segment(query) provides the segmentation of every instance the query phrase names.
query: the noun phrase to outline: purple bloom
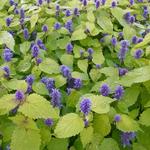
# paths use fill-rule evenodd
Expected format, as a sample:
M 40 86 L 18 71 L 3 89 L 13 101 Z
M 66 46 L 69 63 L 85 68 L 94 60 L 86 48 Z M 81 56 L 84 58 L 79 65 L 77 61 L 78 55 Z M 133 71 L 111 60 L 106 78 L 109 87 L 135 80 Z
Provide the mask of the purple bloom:
M 3 56 L 4 61 L 9 62 L 12 60 L 13 55 L 12 51 L 8 48 L 5 48 L 3 52 L 2 58 Z
M 10 68 L 7 66 L 5 66 L 1 68 L 5 71 L 4 76 L 5 78 L 9 78 L 10 74 Z
M 121 43 L 120 43 L 123 48 L 127 48 L 130 44 L 129 41 L 125 40 L 122 40 Z
M 119 32 L 119 36 L 118 34 L 119 38 L 123 38 L 123 32 Z
M 69 94 L 70 96 L 72 89 L 71 88 L 67 88 L 67 92 L 66 90 L 68 96 Z
M 140 3 L 142 3 L 144 1 L 142 0 L 136 0 Z
M 128 48 L 123 48 L 125 47 L 121 48 L 119 53 L 118 56 L 119 60 L 120 58 L 120 61 L 124 61 L 126 54 L 128 50 Z
M 129 12 L 127 12 L 124 16 L 124 18 L 128 24 L 130 21 L 131 13 Z
M 58 3 L 56 6 L 56 10 L 59 11 L 60 9 L 60 7 Z
M 42 58 L 38 58 L 36 59 L 36 63 L 38 66 L 41 62 L 42 64 Z
M 28 85 L 32 85 L 34 81 L 34 79 L 35 79 L 33 75 L 28 75 L 25 80 L 28 84 Z
M 42 31 L 45 32 L 49 31 L 48 30 L 48 26 L 47 25 L 43 25 L 42 27 Z
M 30 85 L 29 84 L 25 93 L 28 94 L 30 94 L 32 91 L 32 86 Z
M 106 1 L 107 0 L 101 0 L 102 5 L 105 5 Z
M 53 119 L 49 118 L 44 121 L 44 122 L 46 125 L 50 127 L 51 126 L 54 124 Z
M 119 68 L 119 76 L 122 76 L 124 75 L 129 71 L 125 68 Z
M 61 28 L 61 24 L 58 22 L 54 24 L 54 29 L 57 30 Z
M 114 118 L 115 121 L 118 122 L 121 120 L 121 116 L 118 114 L 116 114 Z
M 144 52 L 142 49 L 137 49 L 134 54 L 134 58 L 137 59 L 141 58 Z
M 74 82 L 74 88 L 76 89 L 80 89 L 82 86 L 82 80 L 78 78 L 79 79 L 75 79 Z
M 143 41 L 143 38 L 138 38 L 137 44 L 138 43 L 139 43 Z
M 60 69 L 61 72 L 64 77 L 68 78 L 72 77 L 71 76 L 70 68 L 68 66 L 62 65 Z
M 122 132 L 121 137 L 121 142 L 123 146 L 124 147 L 132 145 L 131 144 L 132 138 L 133 140 L 136 136 L 135 132 Z
M 99 8 L 100 4 L 100 1 L 98 0 L 95 2 L 95 7 L 98 8 Z
M 9 3 L 11 6 L 15 4 L 14 0 L 9 0 Z
M 89 122 L 86 118 L 84 121 L 84 126 L 87 127 L 88 127 L 89 123 Z
M 47 80 L 49 78 L 46 77 L 42 77 L 41 82 L 45 84 L 46 86 Z
M 83 98 L 81 102 L 80 103 L 80 109 L 82 113 L 86 116 L 90 113 L 92 104 L 91 100 L 87 98 Z
M 89 55 L 92 55 L 94 51 L 92 48 L 88 48 L 87 53 L 88 51 Z
M 23 25 L 24 23 L 24 18 L 21 18 L 20 21 L 20 25 Z
M 132 5 L 134 4 L 134 0 L 129 0 L 131 6 Z
M 51 1 L 52 0 L 47 0 L 48 5 Z
M 111 7 L 114 8 L 117 6 L 116 0 L 115 2 L 114 0 L 111 4 Z
M 38 45 L 34 44 L 32 48 L 32 55 L 33 57 L 37 57 L 39 54 L 39 49 Z
M 41 49 L 46 50 L 46 48 L 41 39 L 38 39 L 37 42 L 37 44 Z
M 115 46 L 116 46 L 117 42 L 116 36 L 115 38 L 114 36 L 111 40 L 112 45 Z
M 27 41 L 29 38 L 29 33 L 27 28 L 26 27 L 23 31 L 24 37 Z
M 101 64 L 96 64 L 96 69 L 100 69 L 101 68 Z
M 71 14 L 70 10 L 66 10 L 65 13 L 66 17 L 69 17 Z
M 129 20 L 129 21 L 132 25 L 135 21 L 135 17 L 133 16 L 131 16 Z
M 40 5 L 44 4 L 43 3 L 43 0 L 37 0 L 37 4 Z
M 146 6 L 144 6 L 143 11 L 143 17 L 146 18 L 148 17 L 148 7 Z
M 137 36 L 133 36 L 132 38 L 132 42 L 133 44 L 137 44 L 137 40 L 138 40 Z
M 65 28 L 70 32 L 72 32 L 73 31 L 72 20 L 68 20 L 65 24 Z
M 105 83 L 100 87 L 99 92 L 102 94 L 100 95 L 107 96 L 110 94 L 110 88 L 108 84 Z
M 79 12 L 78 8 L 74 8 L 74 11 L 73 12 L 75 16 L 79 16 L 80 12 Z
M 14 12 L 15 14 L 19 14 L 19 10 L 17 9 L 15 9 Z
M 55 80 L 51 78 L 47 78 L 46 82 L 46 86 L 47 90 L 51 93 L 52 91 L 53 88 L 54 90 L 55 86 Z
M 24 100 L 25 96 L 23 92 L 24 91 L 18 90 L 17 90 L 15 94 L 15 96 L 16 100 L 20 101 Z
M 83 0 L 82 2 L 84 6 L 87 6 L 87 0 Z
M 66 51 L 69 55 L 70 54 L 73 52 L 73 45 L 70 43 L 68 43 L 66 47 Z
M 20 18 L 23 18 L 24 20 L 25 16 L 25 12 L 23 8 L 21 8 L 20 11 Z
M 119 85 L 119 86 L 116 87 L 114 97 L 115 98 L 118 100 L 120 100 L 122 97 L 124 93 L 124 88 L 123 87 Z
M 11 22 L 12 22 L 12 18 L 8 18 L 10 17 L 6 18 L 6 25 L 9 26 L 10 26 Z
M 53 107 L 59 107 L 60 109 L 61 105 L 61 94 L 59 90 L 57 89 L 52 89 L 51 96 L 51 103 Z

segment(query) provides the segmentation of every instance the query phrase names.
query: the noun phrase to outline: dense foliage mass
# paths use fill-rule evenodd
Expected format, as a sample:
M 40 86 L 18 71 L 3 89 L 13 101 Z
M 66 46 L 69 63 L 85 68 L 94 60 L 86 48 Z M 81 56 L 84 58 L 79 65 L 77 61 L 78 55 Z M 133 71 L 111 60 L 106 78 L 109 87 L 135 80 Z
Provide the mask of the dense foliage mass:
M 0 106 L 0 149 L 5 150 L 150 150 L 150 47 L 150 0 L 61 0 L 57 1 L 51 0 L 0 0 Z

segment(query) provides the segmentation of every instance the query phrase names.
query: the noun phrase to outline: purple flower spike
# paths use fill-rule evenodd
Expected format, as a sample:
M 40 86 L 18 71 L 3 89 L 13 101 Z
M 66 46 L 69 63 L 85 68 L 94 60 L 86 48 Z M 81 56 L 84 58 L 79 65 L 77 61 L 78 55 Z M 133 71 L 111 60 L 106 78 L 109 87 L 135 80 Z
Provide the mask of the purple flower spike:
M 73 45 L 70 43 L 68 43 L 66 47 L 66 51 L 68 54 L 72 54 L 73 50 Z
M 61 106 L 61 94 L 59 90 L 57 89 L 52 89 L 51 96 L 50 94 L 51 98 L 51 103 L 53 107 L 57 107 L 60 108 Z
M 27 28 L 26 27 L 23 31 L 24 37 L 27 41 L 29 38 L 29 33 Z
M 48 78 L 46 77 L 42 77 L 41 82 L 45 84 L 46 85 Z
M 57 30 L 61 28 L 61 24 L 58 22 L 54 24 L 54 29 Z
M 95 7 L 98 9 L 100 6 L 100 1 L 98 0 L 95 2 Z
M 16 100 L 21 101 L 23 101 L 25 97 L 24 93 L 22 92 L 24 91 L 18 90 L 17 90 L 15 94 L 15 96 Z
M 5 66 L 1 68 L 5 71 L 4 76 L 5 78 L 9 78 L 10 74 L 10 68 L 7 66 Z
M 120 100 L 122 97 L 124 93 L 124 88 L 123 87 L 119 85 L 119 86 L 116 87 L 114 97 L 115 98 L 118 100 Z
M 116 0 L 115 2 L 114 0 L 111 4 L 111 7 L 114 8 L 117 6 Z
M 138 43 L 139 43 L 143 41 L 143 38 L 138 38 L 137 44 Z
M 49 118 L 44 121 L 44 122 L 46 125 L 50 127 L 51 126 L 54 124 L 53 119 Z
M 113 37 L 111 40 L 112 45 L 115 46 L 117 45 L 117 41 L 116 37 Z
M 132 42 L 133 44 L 137 44 L 137 40 L 138 40 L 137 36 L 133 36 L 132 38 Z
M 32 85 L 34 81 L 34 79 L 35 79 L 33 75 L 28 75 L 25 80 L 28 84 L 28 85 Z
M 124 75 L 129 71 L 125 68 L 119 68 L 119 76 L 122 76 Z
M 134 5 L 135 1 L 134 3 L 134 0 L 129 0 L 130 4 L 130 5 Z
M 12 60 L 13 54 L 11 50 L 7 48 L 5 48 L 3 52 L 2 56 L 4 60 L 4 61 L 9 62 Z
M 121 116 L 118 114 L 116 114 L 114 118 L 114 121 L 119 122 L 121 120 Z
M 23 19 L 25 18 L 25 13 L 23 8 L 21 8 L 20 11 L 20 18 L 24 18 Z
M 49 31 L 48 30 L 48 26 L 47 25 L 43 25 L 42 27 L 42 31 L 45 32 Z
M 105 5 L 106 1 L 107 0 L 101 0 L 101 4 L 104 5 Z
M 53 88 L 54 90 L 55 86 L 55 80 L 52 78 L 48 78 L 46 81 L 46 87 L 47 89 L 51 94 L 52 90 Z
M 71 76 L 70 68 L 68 66 L 62 65 L 60 69 L 61 72 L 64 77 L 68 78 L 72 77 Z
M 41 62 L 42 64 L 42 58 L 38 58 L 36 59 L 36 63 L 38 66 Z
M 37 4 L 40 5 L 44 4 L 43 3 L 43 0 L 37 0 Z
M 8 18 L 10 17 L 6 18 L 6 25 L 9 27 L 12 21 L 12 18 Z
M 89 122 L 86 118 L 84 121 L 84 126 L 87 127 L 89 126 Z
M 87 2 L 88 4 L 87 0 L 83 0 L 82 2 L 84 6 L 87 6 Z
M 100 95 L 107 96 L 110 94 L 110 86 L 109 88 L 108 84 L 105 83 L 100 87 L 99 92 L 102 94 Z
M 65 13 L 66 17 L 72 16 L 71 15 L 71 14 L 70 10 L 66 10 Z
M 80 79 L 75 79 L 74 82 L 74 88 L 76 89 L 80 89 L 82 86 L 82 80 Z
M 139 50 L 136 50 L 134 54 L 134 58 L 137 59 L 141 58 L 144 52 L 142 49 L 137 49 Z
M 38 45 L 34 44 L 32 48 L 32 55 L 35 59 L 39 54 L 39 49 Z
M 65 24 L 65 28 L 70 32 L 74 31 L 73 30 L 72 20 L 68 20 Z
M 92 48 L 88 48 L 87 53 L 88 51 L 89 55 L 92 55 L 94 51 Z
M 9 0 L 9 3 L 12 7 L 15 3 L 14 0 Z
M 80 14 L 79 10 L 77 9 L 79 8 L 74 8 L 74 11 L 73 12 L 75 16 L 79 16 Z
M 80 103 L 80 109 L 82 113 L 86 116 L 90 113 L 92 104 L 91 100 L 87 98 L 83 98 L 81 102 Z

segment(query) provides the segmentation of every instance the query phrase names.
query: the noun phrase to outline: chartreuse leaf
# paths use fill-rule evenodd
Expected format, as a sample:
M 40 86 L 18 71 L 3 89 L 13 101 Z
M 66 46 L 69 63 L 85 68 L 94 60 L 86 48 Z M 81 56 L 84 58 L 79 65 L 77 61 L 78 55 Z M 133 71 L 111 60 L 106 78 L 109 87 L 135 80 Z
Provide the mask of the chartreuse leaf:
M 7 94 L 9 95 L 4 95 L 4 96 L 0 98 L 0 114 L 2 114 L 2 115 L 7 113 L 14 108 L 19 104 L 19 102 L 15 100 L 15 95 L 13 94 Z
M 4 44 L 8 45 L 6 46 L 12 50 L 14 50 L 15 41 L 13 37 L 9 32 L 5 31 L 0 31 L 0 38 L 1 36 L 0 41 L 0 45 Z
M 84 32 L 85 30 L 81 28 L 80 28 L 76 30 L 72 33 L 72 35 L 71 40 L 74 41 L 78 40 L 82 40 L 86 38 L 87 36 Z
M 93 56 L 93 60 L 92 58 L 93 63 L 97 64 L 101 64 L 104 63 L 105 59 L 101 50 L 97 50 L 96 52 L 95 50 L 92 56 Z
M 63 54 L 60 59 L 62 63 L 63 64 L 68 66 L 72 68 L 73 64 L 73 55 L 65 54 Z
M 105 32 L 109 33 L 113 33 L 113 25 L 110 19 L 109 20 L 109 15 L 105 10 L 99 9 L 97 12 L 97 22 L 98 24 Z
M 30 19 L 31 29 L 33 29 L 38 20 L 38 14 L 36 13 L 33 15 L 32 15 Z
M 108 115 L 104 114 L 98 115 L 100 114 L 94 114 L 93 123 L 94 132 L 98 134 L 102 134 L 100 135 L 105 136 L 109 134 L 111 130 L 111 127 Z
M 89 74 L 90 74 L 91 79 L 95 82 L 101 77 L 101 74 L 99 69 L 98 69 L 92 68 L 94 69 L 91 69 Z
M 26 84 L 25 80 L 21 80 L 14 79 L 7 81 L 2 82 L 4 83 L 2 84 L 9 90 L 23 90 L 25 92 L 27 88 L 27 82 Z
M 150 116 L 149 118 L 150 112 L 150 108 L 146 109 L 145 112 L 144 110 L 140 116 L 139 122 L 144 125 L 146 126 L 150 126 Z
M 2 0 L 4 1 L 0 1 L 0 10 L 2 10 L 4 6 L 7 1 L 8 0 Z
M 117 142 L 112 138 L 105 138 L 101 144 L 99 149 L 102 150 L 120 150 L 120 149 Z
M 56 137 L 61 138 L 65 138 L 77 135 L 78 134 L 82 131 L 84 127 L 84 123 L 83 121 L 77 114 L 73 113 L 69 113 L 60 118 L 60 120 L 58 122 L 54 131 Z
M 24 103 L 24 104 L 19 107 L 18 111 L 24 114 L 24 115 L 29 117 L 30 118 L 36 119 L 39 118 L 58 118 L 58 111 L 52 107 L 49 101 L 48 101 L 43 97 L 37 94 L 32 94 L 27 97 L 25 102 Z
M 145 67 L 137 68 L 129 72 L 124 76 L 122 77 L 118 83 L 124 86 L 130 86 L 134 83 L 139 83 L 144 82 L 150 80 L 150 66 L 143 66 Z
M 56 62 L 55 60 L 48 58 L 47 58 L 44 60 L 43 61 L 39 66 L 40 70 L 48 74 L 52 74 L 55 73 L 55 74 L 59 73 L 59 66 Z
M 133 143 L 133 150 L 147 150 L 144 146 L 138 143 Z
M 57 88 L 62 86 L 66 84 L 66 80 L 62 75 L 58 75 L 53 77 L 55 80 L 55 84 Z
M 79 69 L 80 67 L 80 70 L 86 73 L 87 73 L 88 64 L 88 60 L 84 59 L 86 60 L 78 60 L 78 64 L 77 62 L 78 66 Z
M 11 141 L 11 145 L 10 146 L 11 150 L 38 150 L 40 149 L 40 145 L 41 141 L 39 131 L 37 130 L 30 129 L 26 130 L 25 128 L 16 127 L 16 128 L 13 133 Z
M 20 51 L 25 55 L 28 51 L 30 47 L 31 43 L 27 41 L 26 41 L 21 44 L 20 45 Z
M 126 115 L 121 115 L 121 120 L 120 121 L 116 123 L 117 128 L 122 131 L 125 132 L 137 131 L 140 130 L 139 124 L 134 120 L 128 116 Z
M 81 133 L 80 132 L 80 137 L 83 147 L 84 147 L 89 143 L 92 141 L 93 135 L 93 127 L 89 126 L 91 127 L 86 128 L 85 127 Z
M 61 150 L 59 149 L 63 150 L 67 150 L 68 144 L 68 139 L 60 139 L 52 138 L 48 144 L 47 149 L 50 150 Z

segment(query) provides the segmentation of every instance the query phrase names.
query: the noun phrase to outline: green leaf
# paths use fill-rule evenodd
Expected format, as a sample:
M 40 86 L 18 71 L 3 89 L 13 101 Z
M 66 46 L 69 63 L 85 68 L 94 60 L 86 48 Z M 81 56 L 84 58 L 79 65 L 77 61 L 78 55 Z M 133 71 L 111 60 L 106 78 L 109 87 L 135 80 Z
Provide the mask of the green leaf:
M 56 74 L 60 72 L 59 69 L 59 65 L 55 62 L 57 61 L 52 60 L 54 59 L 46 58 L 39 66 L 40 70 L 48 74 L 54 74 L 52 73 Z
M 72 68 L 73 64 L 73 55 L 67 54 L 63 54 L 60 59 L 62 63 L 63 64 Z
M 103 64 L 105 60 L 105 59 L 101 50 L 97 50 L 96 52 L 95 50 L 92 56 L 93 56 L 92 62 L 93 60 L 93 63 L 98 64 Z
M 125 132 L 137 131 L 140 130 L 139 124 L 134 120 L 128 116 L 126 115 L 121 115 L 121 120 L 120 121 L 116 123 L 117 128 L 122 131 Z
M 37 13 L 33 15 L 32 15 L 30 19 L 31 28 L 32 30 L 35 26 L 38 20 L 38 14 Z
M 102 150 L 120 150 L 118 144 L 114 139 L 110 138 L 105 138 L 101 144 L 99 149 Z
M 15 100 L 15 95 L 14 94 L 10 94 L 8 95 L 4 95 L 4 96 L 0 98 L 0 114 L 2 114 L 2 115 L 7 113 L 14 108 L 19 104 L 19 102 Z
M 79 29 L 74 31 L 72 34 L 71 40 L 73 41 L 85 39 L 87 36 L 84 32 L 84 29 L 79 28 Z
M 111 127 L 108 115 L 104 114 L 100 115 L 98 114 L 94 114 L 93 123 L 94 132 L 98 134 L 101 134 L 102 136 L 106 136 L 110 133 L 111 129 Z
M 87 73 L 88 64 L 88 60 L 84 59 L 86 60 L 78 60 L 78 63 L 77 64 L 79 69 L 84 72 Z
M 29 117 L 30 118 L 36 119 L 39 118 L 58 118 L 58 114 L 57 110 L 52 107 L 49 101 L 48 101 L 43 97 L 39 95 L 35 94 L 32 94 L 27 97 L 25 102 L 24 103 L 24 104 L 19 107 L 18 111 L 24 114 L 24 115 Z
M 21 44 L 20 45 L 20 51 L 25 55 L 28 51 L 30 47 L 31 43 L 27 41 L 26 41 Z
M 100 27 L 107 33 L 113 33 L 113 25 L 110 19 L 110 18 L 109 14 L 104 10 L 100 9 L 97 11 L 97 22 Z
M 66 77 L 65 79 L 62 75 L 58 75 L 53 77 L 55 80 L 55 84 L 57 88 L 61 87 L 66 84 Z
M 41 141 L 39 131 L 35 130 L 31 130 L 31 129 L 26 130 L 25 128 L 21 128 L 17 127 L 14 131 L 13 133 L 10 148 L 11 146 L 11 150 L 38 150 L 40 149 L 40 145 Z
M 139 121 L 140 123 L 146 126 L 150 126 L 150 116 L 149 118 L 150 112 L 150 108 L 147 109 L 141 113 Z
M 83 147 L 84 147 L 89 143 L 92 141 L 93 135 L 93 129 L 90 125 L 90 127 L 84 128 L 82 132 L 80 133 L 80 137 Z
M 138 143 L 133 143 L 133 150 L 147 150 L 144 146 Z
M 60 119 L 57 124 L 55 129 L 54 132 L 56 136 L 56 137 L 61 138 L 65 138 L 77 135 L 78 134 L 82 131 L 84 127 L 84 123 L 83 121 L 77 114 L 73 113 L 68 113 L 68 114 L 60 118 Z
M 95 82 L 101 77 L 101 74 L 99 69 L 91 69 L 89 74 L 90 74 L 91 79 Z
M 91 22 L 95 22 L 95 17 L 93 12 L 92 11 L 88 11 L 87 14 L 87 19 Z
M 2 10 L 4 6 L 7 1 L 8 0 L 3 0 L 1 1 L 0 2 L 0 10 Z
M 68 140 L 66 139 L 60 139 L 52 138 L 47 147 L 48 149 L 49 150 L 61 150 L 59 149 L 63 150 L 67 150 L 68 144 Z
M 5 31 L 0 31 L 0 38 L 1 36 L 0 41 L 0 45 L 4 44 L 8 45 L 6 46 L 12 50 L 14 50 L 15 42 L 14 38 L 13 37 L 9 32 Z

